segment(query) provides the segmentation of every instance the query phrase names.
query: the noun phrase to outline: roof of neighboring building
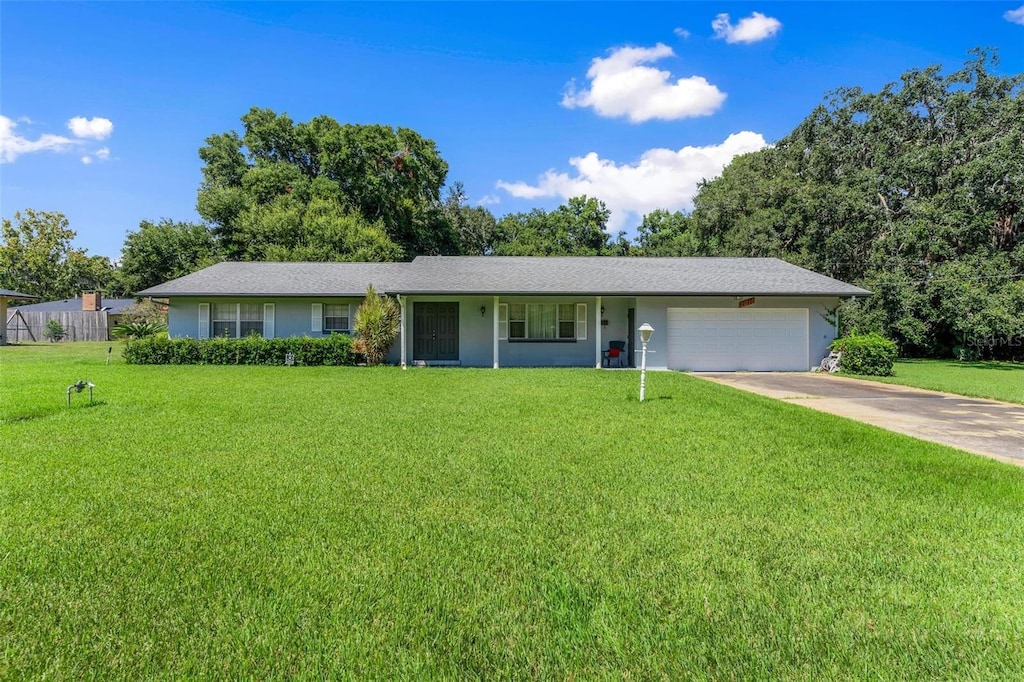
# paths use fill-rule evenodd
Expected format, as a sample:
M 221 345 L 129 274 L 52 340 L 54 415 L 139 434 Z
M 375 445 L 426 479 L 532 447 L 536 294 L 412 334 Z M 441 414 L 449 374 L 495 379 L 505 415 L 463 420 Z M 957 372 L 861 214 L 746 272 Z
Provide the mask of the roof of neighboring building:
M 138 295 L 159 297 L 174 296 L 217 296 L 222 295 L 245 296 L 364 296 L 368 285 L 372 284 L 381 293 L 393 291 L 410 263 L 228 262 L 221 262 L 199 271 L 141 291 Z
M 28 300 L 33 300 L 39 298 L 36 296 L 30 295 L 12 290 L 0 288 L 0 297 L 15 300 L 13 299 Z
M 25 312 L 74 312 L 83 311 L 81 298 L 71 298 L 62 300 L 42 302 L 33 304 L 19 306 L 18 310 Z M 113 314 L 119 314 L 126 308 L 135 303 L 135 298 L 101 299 L 101 310 Z
M 867 295 L 872 292 L 773 258 L 701 258 L 420 256 L 411 263 L 302 263 L 224 262 L 138 293 L 148 296 L 362 296 L 370 283 L 381 293 L 530 295 L 577 294 L 608 295 L 801 295 L 842 296 Z

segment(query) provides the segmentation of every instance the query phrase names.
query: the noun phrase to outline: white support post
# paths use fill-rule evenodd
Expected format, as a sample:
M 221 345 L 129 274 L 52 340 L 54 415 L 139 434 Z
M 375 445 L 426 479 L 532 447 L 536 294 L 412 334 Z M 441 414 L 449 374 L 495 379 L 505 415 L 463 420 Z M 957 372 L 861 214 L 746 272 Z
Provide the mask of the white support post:
M 601 315 L 602 300 L 602 296 L 597 296 L 594 314 L 595 324 L 595 348 L 596 362 L 595 366 L 598 370 L 602 368 L 602 313 Z
M 400 363 L 403 370 L 407 369 L 407 356 L 406 333 L 406 300 L 400 295 L 397 296 L 400 307 Z
M 499 366 L 499 296 L 495 295 L 492 302 L 493 332 L 493 368 L 498 370 Z

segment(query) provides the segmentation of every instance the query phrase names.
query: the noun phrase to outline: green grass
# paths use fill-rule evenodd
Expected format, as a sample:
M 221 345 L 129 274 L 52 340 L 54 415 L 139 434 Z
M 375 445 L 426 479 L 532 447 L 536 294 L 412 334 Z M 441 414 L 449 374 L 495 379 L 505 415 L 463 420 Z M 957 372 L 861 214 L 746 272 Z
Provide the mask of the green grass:
M 910 386 L 968 396 L 979 397 L 1024 404 L 1024 363 L 989 361 L 963 362 L 952 360 L 937 360 L 911 359 L 897 361 L 894 367 L 895 376 L 889 377 L 865 377 L 876 381 Z
M 244 367 L 145 367 L 103 362 L 107 343 L 0 347 L 0 678 L 72 679 L 365 677 L 520 678 L 1003 678 L 1024 678 L 1024 470 L 674 373 L 648 374 L 648 402 L 637 403 L 637 373 L 584 370 L 501 370 Z M 64 388 L 80 378 L 97 384 L 94 406 L 81 394 L 66 408 Z

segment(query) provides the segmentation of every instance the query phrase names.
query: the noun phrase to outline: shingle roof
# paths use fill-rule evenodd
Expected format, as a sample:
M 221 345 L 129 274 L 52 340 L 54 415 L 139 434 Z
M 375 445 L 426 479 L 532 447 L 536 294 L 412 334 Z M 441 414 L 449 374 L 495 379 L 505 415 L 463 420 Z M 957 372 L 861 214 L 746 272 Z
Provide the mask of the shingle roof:
M 139 295 L 158 297 L 218 295 L 249 296 L 363 296 L 371 283 L 381 293 L 392 290 L 410 263 L 321 263 L 299 262 L 221 262 L 199 271 L 138 292 Z
M 299 263 L 225 262 L 138 293 L 148 296 L 361 296 L 370 283 L 381 293 L 434 294 L 497 294 L 692 295 L 817 295 L 838 296 L 867 295 L 871 292 L 773 258 L 636 258 L 614 257 L 491 257 L 420 256 L 411 263 Z
M 649 295 L 868 295 L 868 291 L 773 258 L 639 258 L 617 257 L 447 257 L 417 257 L 400 293 L 436 293 L 553 294 Z
M 57 312 L 82 311 L 82 298 L 72 298 L 61 300 L 44 302 L 20 306 L 17 309 L 24 312 Z M 123 309 L 134 304 L 136 299 L 130 298 L 120 299 L 101 299 L 101 309 L 111 314 L 120 314 Z
M 11 299 L 31 300 L 39 298 L 38 297 L 7 289 L 0 288 L 0 297 Z

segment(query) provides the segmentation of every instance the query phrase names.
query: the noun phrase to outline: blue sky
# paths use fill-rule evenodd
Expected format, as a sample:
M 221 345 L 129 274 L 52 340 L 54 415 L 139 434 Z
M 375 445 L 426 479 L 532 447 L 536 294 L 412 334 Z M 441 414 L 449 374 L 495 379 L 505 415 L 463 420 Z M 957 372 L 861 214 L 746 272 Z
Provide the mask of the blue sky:
M 997 46 L 1003 74 L 1024 72 L 1024 4 L 1012 2 L 818 3 L 500 3 L 57 3 L 3 1 L 0 5 L 0 205 L 4 218 L 23 208 L 64 212 L 78 234 L 76 246 L 116 259 L 126 233 L 144 219 L 198 220 L 194 207 L 202 172 L 197 152 L 207 135 L 240 128 L 239 117 L 252 106 L 268 107 L 302 121 L 323 113 L 343 122 L 407 126 L 434 140 L 450 166 L 449 181 L 463 181 L 472 203 L 485 203 L 497 216 L 534 207 L 550 208 L 579 193 L 600 197 L 613 209 L 612 227 L 633 230 L 642 214 L 656 207 L 687 210 L 697 181 L 716 174 L 731 156 L 779 139 L 793 129 L 832 88 L 858 85 L 874 91 L 909 68 L 938 63 L 955 70 L 973 46 Z

